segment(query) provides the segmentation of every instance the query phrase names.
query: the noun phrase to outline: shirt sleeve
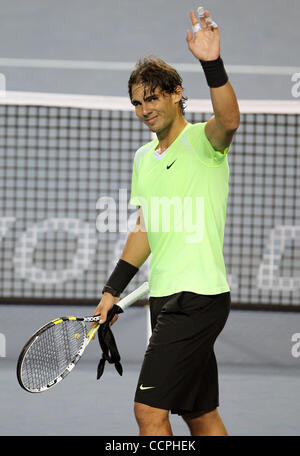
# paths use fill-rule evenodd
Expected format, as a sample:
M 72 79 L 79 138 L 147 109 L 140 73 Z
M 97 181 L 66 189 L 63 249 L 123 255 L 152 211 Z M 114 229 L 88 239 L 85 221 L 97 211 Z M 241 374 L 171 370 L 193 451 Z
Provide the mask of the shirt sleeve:
M 227 160 L 227 155 L 229 151 L 230 147 L 229 145 L 223 152 L 216 151 L 208 139 L 205 133 L 205 129 L 206 121 L 201 123 L 197 123 L 192 125 L 188 132 L 188 139 L 191 146 L 194 152 L 205 165 L 211 167 L 216 167 L 222 165 L 223 162 Z
M 131 193 L 130 204 L 136 206 L 141 206 L 137 193 L 138 181 L 138 175 L 136 167 L 136 158 L 135 156 L 133 163 L 132 179 L 131 184 Z

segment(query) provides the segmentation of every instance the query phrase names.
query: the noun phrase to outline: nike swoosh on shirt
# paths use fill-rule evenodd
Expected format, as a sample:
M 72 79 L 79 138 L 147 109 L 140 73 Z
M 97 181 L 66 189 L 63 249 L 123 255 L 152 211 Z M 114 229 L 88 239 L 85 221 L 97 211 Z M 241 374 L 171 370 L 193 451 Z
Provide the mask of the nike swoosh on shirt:
M 168 169 L 174 164 L 176 160 L 175 160 L 169 165 L 167 165 L 166 169 Z
M 151 387 L 153 386 L 149 387 L 145 387 L 142 385 L 140 385 L 140 390 L 145 390 L 154 388 L 156 387 Z

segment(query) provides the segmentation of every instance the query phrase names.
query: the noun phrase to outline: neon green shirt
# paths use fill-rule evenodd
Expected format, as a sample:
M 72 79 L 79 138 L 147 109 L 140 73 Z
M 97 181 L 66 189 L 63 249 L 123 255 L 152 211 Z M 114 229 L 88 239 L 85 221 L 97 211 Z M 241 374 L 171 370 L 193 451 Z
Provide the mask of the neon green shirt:
M 149 287 L 151 296 L 165 296 L 182 291 L 189 291 L 201 294 L 217 294 L 229 291 L 223 254 L 223 244 L 228 193 L 229 168 L 227 158 L 229 147 L 222 153 L 214 150 L 205 134 L 205 123 L 188 124 L 164 154 L 158 155 L 155 151 L 158 144 L 158 139 L 153 140 L 137 150 L 134 158 L 130 204 L 142 207 L 151 250 Z

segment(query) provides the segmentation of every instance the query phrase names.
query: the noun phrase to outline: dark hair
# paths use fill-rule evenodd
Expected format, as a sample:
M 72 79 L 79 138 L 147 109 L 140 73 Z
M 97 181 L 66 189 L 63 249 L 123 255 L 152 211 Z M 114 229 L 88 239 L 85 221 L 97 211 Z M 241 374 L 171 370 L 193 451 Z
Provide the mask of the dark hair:
M 135 84 L 142 84 L 153 93 L 158 86 L 163 92 L 170 94 L 175 92 L 178 86 L 182 87 L 182 78 L 174 68 L 162 60 L 154 56 L 148 56 L 138 61 L 135 68 L 131 74 L 128 83 L 128 91 L 131 100 L 132 98 L 132 86 Z M 182 114 L 184 114 L 186 97 L 183 96 L 179 103 L 179 106 Z

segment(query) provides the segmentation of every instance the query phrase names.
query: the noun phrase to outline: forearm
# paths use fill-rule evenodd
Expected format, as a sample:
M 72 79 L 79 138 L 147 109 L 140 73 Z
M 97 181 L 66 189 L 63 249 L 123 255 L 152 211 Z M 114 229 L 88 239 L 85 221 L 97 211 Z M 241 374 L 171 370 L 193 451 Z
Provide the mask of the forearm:
M 212 64 L 215 66 L 215 72 L 211 81 L 209 74 L 207 77 L 210 89 L 210 93 L 214 114 L 208 121 L 205 128 L 206 135 L 215 150 L 222 151 L 231 144 L 235 131 L 238 129 L 240 121 L 240 115 L 238 103 L 235 93 L 228 79 L 222 60 L 218 59 Z
M 215 119 L 218 126 L 221 129 L 225 132 L 234 132 L 238 128 L 240 120 L 240 113 L 237 99 L 234 91 L 229 81 L 225 85 L 215 88 L 210 88 L 210 93 Z

